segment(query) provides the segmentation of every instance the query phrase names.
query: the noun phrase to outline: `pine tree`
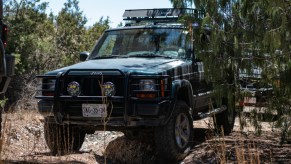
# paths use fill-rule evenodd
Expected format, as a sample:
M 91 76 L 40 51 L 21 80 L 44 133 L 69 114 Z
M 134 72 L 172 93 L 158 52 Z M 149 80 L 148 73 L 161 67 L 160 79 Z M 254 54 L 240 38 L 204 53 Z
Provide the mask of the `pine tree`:
M 47 56 L 53 48 L 53 38 L 50 34 L 54 32 L 53 22 L 48 16 L 45 12 L 48 4 L 46 3 L 41 3 L 37 0 L 22 0 L 20 1 L 14 0 L 6 4 L 4 8 L 6 12 L 4 18 L 9 27 L 9 42 L 6 51 L 7 54 L 13 53 L 17 55 L 17 61 L 16 73 L 24 73 L 31 72 L 31 70 L 39 71 L 44 69 L 44 63 L 48 63 L 48 59 Z
M 56 28 L 57 32 L 56 39 L 58 54 L 63 57 L 62 61 L 63 60 L 65 65 L 69 65 L 77 62 L 79 58 L 78 57 L 79 52 L 84 51 L 86 49 L 84 45 L 86 28 L 85 29 L 85 25 L 87 21 L 87 19 L 83 14 L 78 5 L 79 2 L 76 0 L 68 0 L 64 5 L 64 7 L 59 13 L 56 17 Z
M 199 43 L 203 46 L 196 46 L 196 55 L 205 61 L 205 69 L 207 74 L 208 80 L 214 84 L 219 95 L 223 95 L 226 88 L 232 87 L 231 91 L 239 92 L 238 78 L 239 70 L 247 70 L 250 74 L 255 67 L 262 68 L 262 77 L 259 83 L 267 84 L 271 84 L 275 94 L 269 99 L 268 108 L 270 112 L 276 111 L 280 118 L 277 124 L 281 127 L 287 127 L 282 129 L 282 139 L 284 139 L 284 131 L 291 126 L 291 83 L 290 79 L 291 57 L 291 1 L 287 0 L 279 0 L 275 1 L 269 0 L 255 0 L 251 1 L 245 0 L 221 0 L 217 1 L 195 0 L 170 0 L 174 7 L 189 7 L 189 4 L 193 4 L 199 9 L 205 9 L 207 15 L 200 23 L 202 29 L 206 26 L 210 26 L 211 32 L 209 43 Z M 198 42 L 205 31 L 200 29 L 196 35 Z M 227 80 L 230 76 L 234 76 L 233 80 Z

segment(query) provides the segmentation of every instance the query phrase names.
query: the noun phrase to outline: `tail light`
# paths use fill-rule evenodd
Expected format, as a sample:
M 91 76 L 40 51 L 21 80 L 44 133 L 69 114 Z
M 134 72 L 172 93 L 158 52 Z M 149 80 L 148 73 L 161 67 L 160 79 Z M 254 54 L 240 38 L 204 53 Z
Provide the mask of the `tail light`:
M 2 33 L 2 38 L 1 39 L 5 48 L 6 48 L 8 39 L 8 29 L 7 25 L 3 24 Z

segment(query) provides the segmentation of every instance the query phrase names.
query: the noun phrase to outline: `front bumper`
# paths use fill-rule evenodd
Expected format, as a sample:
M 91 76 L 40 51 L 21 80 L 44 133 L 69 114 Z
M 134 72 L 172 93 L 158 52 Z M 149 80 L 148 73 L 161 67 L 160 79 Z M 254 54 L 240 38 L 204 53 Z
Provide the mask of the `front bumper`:
M 49 120 L 53 122 L 57 121 L 57 123 L 64 124 L 84 125 L 93 126 L 97 129 L 103 129 L 105 125 L 107 130 L 114 130 L 122 128 L 147 127 L 153 127 L 162 125 L 166 124 L 169 112 L 171 105 L 172 101 L 163 101 L 158 103 L 142 102 L 137 101 L 129 105 L 130 110 L 126 110 L 118 107 L 112 109 L 112 111 L 107 111 L 112 115 L 105 118 L 101 118 L 95 117 L 93 118 L 83 117 L 81 104 L 86 102 L 77 102 L 71 103 L 65 102 L 61 102 L 57 105 L 52 101 L 40 100 L 38 103 L 38 109 L 41 114 L 45 117 L 50 118 Z M 123 113 L 127 111 L 130 113 Z M 71 107 L 72 108 L 66 108 Z

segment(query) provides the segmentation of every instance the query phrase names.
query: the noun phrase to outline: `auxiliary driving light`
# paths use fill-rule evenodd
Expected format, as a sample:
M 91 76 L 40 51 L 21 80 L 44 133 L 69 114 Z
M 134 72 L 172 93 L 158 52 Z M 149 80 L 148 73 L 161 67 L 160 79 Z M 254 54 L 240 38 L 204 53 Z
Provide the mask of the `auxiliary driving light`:
M 74 81 L 72 82 L 70 82 L 67 87 L 67 90 L 69 94 L 70 95 L 74 97 L 79 96 L 81 92 L 80 91 L 80 84 L 78 82 Z
M 110 97 L 115 95 L 116 91 L 115 89 L 115 85 L 111 82 L 105 82 L 103 85 L 103 92 L 104 96 L 106 96 Z

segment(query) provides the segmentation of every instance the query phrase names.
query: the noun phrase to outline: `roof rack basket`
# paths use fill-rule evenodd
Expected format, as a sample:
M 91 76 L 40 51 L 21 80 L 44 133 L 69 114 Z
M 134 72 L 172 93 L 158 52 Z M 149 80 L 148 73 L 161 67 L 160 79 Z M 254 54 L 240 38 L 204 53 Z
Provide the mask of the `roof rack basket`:
M 123 15 L 123 20 L 128 21 L 135 21 L 136 23 L 140 23 L 141 21 L 156 22 L 177 22 L 179 18 L 185 15 L 189 15 L 194 17 L 195 18 L 201 19 L 201 18 L 205 17 L 205 12 L 203 9 L 201 10 L 189 8 L 159 8 L 157 9 L 143 9 L 125 10 L 125 11 Z

